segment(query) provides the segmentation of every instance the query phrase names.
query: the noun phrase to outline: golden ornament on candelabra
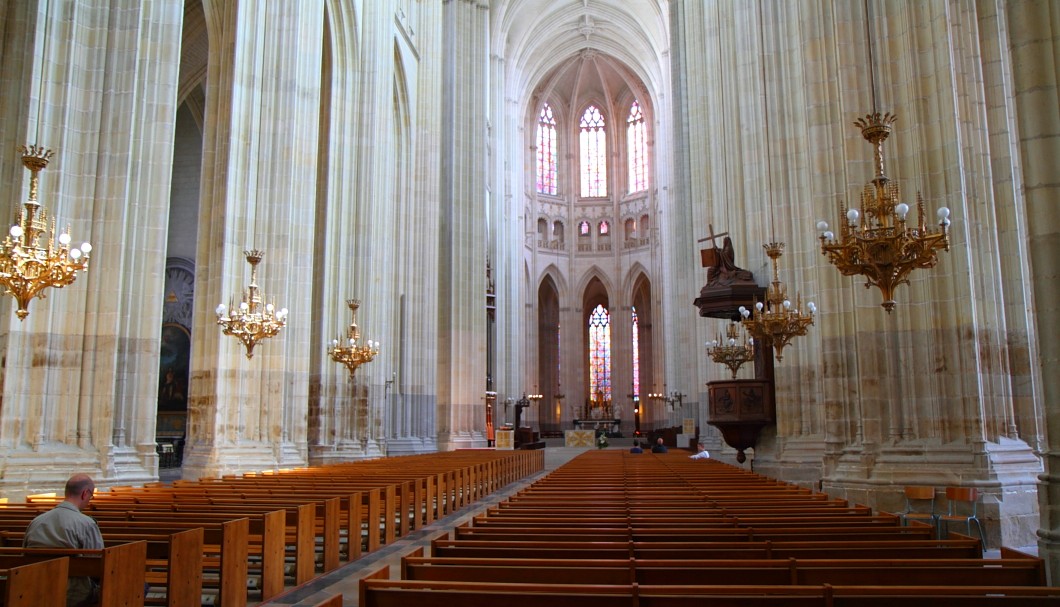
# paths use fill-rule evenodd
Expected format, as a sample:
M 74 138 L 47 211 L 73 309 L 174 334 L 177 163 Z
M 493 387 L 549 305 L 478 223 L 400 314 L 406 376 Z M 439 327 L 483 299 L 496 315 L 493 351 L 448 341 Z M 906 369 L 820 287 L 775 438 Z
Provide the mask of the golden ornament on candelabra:
M 715 362 L 727 366 L 732 374 L 732 379 L 736 379 L 739 368 L 747 362 L 754 360 L 755 355 L 754 338 L 747 339 L 746 333 L 743 337 L 742 343 L 738 343 L 739 331 L 739 323 L 731 322 L 727 328 L 727 337 L 724 341 L 720 338 L 708 343 L 707 355 Z M 747 309 L 741 307 L 742 311 Z
M 906 222 L 910 206 L 900 201 L 899 185 L 884 175 L 883 143 L 889 135 L 896 117 L 889 113 L 882 115 L 878 112 L 869 114 L 854 123 L 862 130 L 862 136 L 874 146 L 876 177 L 865 186 L 862 195 L 862 210 L 848 209 L 841 202 L 839 211 L 846 217 L 837 239 L 825 220 L 817 223 L 822 252 L 844 276 L 862 275 L 866 278 L 865 287 L 878 286 L 884 299 L 881 305 L 889 313 L 896 305 L 893 296 L 896 286 L 909 283 L 909 275 L 914 269 L 935 267 L 938 249 L 949 251 L 948 232 L 950 210 L 946 207 L 939 208 L 937 214 L 939 229 L 926 226 L 923 200 L 917 195 L 917 223 L 913 227 Z
M 222 328 L 224 334 L 237 338 L 245 345 L 247 359 L 252 358 L 255 345 L 260 341 L 274 336 L 285 326 L 288 313 L 287 307 L 277 310 L 272 302 L 262 306 L 263 298 L 256 283 L 256 270 L 263 257 L 264 253 L 258 250 L 243 251 L 247 261 L 251 267 L 250 283 L 242 294 L 241 301 L 238 306 L 232 305 L 231 309 L 223 303 L 216 307 L 217 322 Z
M 351 311 L 352 321 L 348 328 L 346 346 L 341 345 L 338 339 L 332 340 L 328 349 L 328 353 L 333 360 L 346 366 L 349 371 L 351 378 L 358 367 L 365 363 L 371 362 L 379 352 L 379 342 L 367 340 L 365 344 L 359 344 L 360 332 L 356 320 L 356 313 L 360 305 L 360 301 L 356 299 L 350 299 L 346 301 Z
M 40 146 L 20 146 L 23 166 L 31 173 L 29 194 L 17 219 L 0 245 L 0 282 L 19 304 L 16 313 L 21 321 L 29 314 L 28 304 L 35 297 L 45 298 L 47 287 L 61 288 L 74 282 L 78 271 L 86 271 L 92 246 L 86 241 L 80 248 L 70 248 L 71 237 L 69 227 L 55 238 L 56 227 L 53 219 L 50 236 L 42 246 L 41 239 L 48 227 L 47 214 L 38 201 L 39 174 L 48 164 L 53 152 Z
M 756 344 L 773 347 L 777 362 L 782 360 L 782 350 L 793 337 L 805 335 L 809 326 L 813 324 L 816 307 L 812 301 L 807 304 L 808 314 L 801 313 L 801 296 L 797 296 L 794 306 L 788 298 L 785 285 L 779 279 L 777 259 L 783 255 L 784 243 L 772 242 L 764 246 L 773 266 L 773 279 L 767 290 L 765 302 L 756 302 L 753 311 L 742 306 L 738 309 L 743 318 L 742 322 L 746 330 L 755 340 Z

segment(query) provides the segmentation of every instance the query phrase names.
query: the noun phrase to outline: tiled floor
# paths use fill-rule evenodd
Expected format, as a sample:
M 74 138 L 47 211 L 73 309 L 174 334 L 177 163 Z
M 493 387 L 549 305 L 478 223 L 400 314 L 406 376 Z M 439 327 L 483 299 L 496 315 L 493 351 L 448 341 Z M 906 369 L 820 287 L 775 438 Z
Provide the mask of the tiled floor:
M 270 601 L 260 605 L 271 607 L 308 607 L 337 594 L 343 594 L 343 607 L 358 607 L 358 586 L 360 578 L 386 565 L 390 566 L 391 577 L 398 578 L 401 557 L 419 547 L 429 546 L 431 538 L 453 527 L 499 502 L 583 452 L 584 448 L 550 447 L 545 450 L 545 469 L 541 472 L 509 485 L 497 492 L 395 542 L 314 580 L 303 586 L 289 591 Z

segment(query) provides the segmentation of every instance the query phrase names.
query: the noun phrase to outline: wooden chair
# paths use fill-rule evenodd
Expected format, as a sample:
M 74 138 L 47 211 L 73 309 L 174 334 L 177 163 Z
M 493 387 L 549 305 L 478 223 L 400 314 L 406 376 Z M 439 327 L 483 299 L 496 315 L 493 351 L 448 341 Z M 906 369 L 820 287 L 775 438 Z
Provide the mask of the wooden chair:
M 947 512 L 939 517 L 940 532 L 943 524 L 954 522 L 964 523 L 966 527 L 966 535 L 971 535 L 971 524 L 975 523 L 985 550 L 986 545 L 985 536 L 981 522 L 977 516 L 977 511 L 979 494 L 977 489 L 973 487 L 946 487 Z
M 934 487 L 918 486 L 905 486 L 904 491 L 906 505 L 905 510 L 899 514 L 903 524 L 908 525 L 909 521 L 918 521 L 928 523 L 938 530 L 940 514 L 935 511 L 935 491 Z

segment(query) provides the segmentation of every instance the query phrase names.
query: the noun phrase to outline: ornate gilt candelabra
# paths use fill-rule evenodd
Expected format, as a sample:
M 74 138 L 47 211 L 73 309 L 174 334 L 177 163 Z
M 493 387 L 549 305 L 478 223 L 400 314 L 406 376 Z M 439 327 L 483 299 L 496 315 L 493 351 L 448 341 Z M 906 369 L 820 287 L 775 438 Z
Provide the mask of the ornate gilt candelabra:
M 764 246 L 773 266 L 773 279 L 767 290 L 765 302 L 756 302 L 753 312 L 742 306 L 738 309 L 743 317 L 742 323 L 749 334 L 755 339 L 755 343 L 773 347 L 777 362 L 782 360 L 782 351 L 792 338 L 806 334 L 808 327 L 813 324 L 816 307 L 812 301 L 807 304 L 808 314 L 801 313 L 801 296 L 797 296 L 794 306 L 788 298 L 785 284 L 779 280 L 777 259 L 783 254 L 784 243 L 772 242 Z
M 379 342 L 367 340 L 365 344 L 358 343 L 361 337 L 356 318 L 356 313 L 360 305 L 360 301 L 356 299 L 348 299 L 347 304 L 351 310 L 352 320 L 347 331 L 346 345 L 341 345 L 338 339 L 332 340 L 328 349 L 328 353 L 333 360 L 346 366 L 351 378 L 359 366 L 372 361 L 379 352 Z
M 218 305 L 216 309 L 217 322 L 222 328 L 224 334 L 235 337 L 245 345 L 247 359 L 252 358 L 255 345 L 262 340 L 273 337 L 285 326 L 288 313 L 287 307 L 277 310 L 272 302 L 262 306 L 263 298 L 256 283 L 256 270 L 263 257 L 264 253 L 258 250 L 243 251 L 251 268 L 250 284 L 242 294 L 239 306 L 232 305 L 231 309 L 223 303 Z
M 686 395 L 675 390 L 667 394 L 665 391 L 661 393 L 649 393 L 646 397 L 650 400 L 665 403 L 671 412 L 675 410 L 675 404 L 681 405 Z
M 854 122 L 861 130 L 863 137 L 874 146 L 876 177 L 865 186 L 862 195 L 862 210 L 848 209 L 840 202 L 840 212 L 846 217 L 837 239 L 825 220 L 817 223 L 822 253 L 845 276 L 862 275 L 866 278 L 865 287 L 878 286 L 884 299 L 881 305 L 889 313 L 896 305 L 893 296 L 896 286 L 909 283 L 909 275 L 914 269 L 935 267 L 939 249 L 949 251 L 948 232 L 950 210 L 943 206 L 937 212 L 939 230 L 926 226 L 923 200 L 917 195 L 917 223 L 913 227 L 906 222 L 910 206 L 900 201 L 899 185 L 884 175 L 883 143 L 889 135 L 896 116 L 874 112 Z
M 19 304 L 16 313 L 21 321 L 29 314 L 28 305 L 34 297 L 44 298 L 48 287 L 61 288 L 74 282 L 78 271 L 86 271 L 92 246 L 86 241 L 80 248 L 70 248 L 71 237 L 69 227 L 55 238 L 56 227 L 53 219 L 50 236 L 43 245 L 41 239 L 48 227 L 47 214 L 38 201 L 39 174 L 48 164 L 53 152 L 40 146 L 21 146 L 22 163 L 31 174 L 29 194 L 17 219 L 0 245 L 0 282 Z
M 743 336 L 742 343 L 738 343 L 739 333 L 739 323 L 731 322 L 727 328 L 727 337 L 724 341 L 719 337 L 708 344 L 707 354 L 715 362 L 727 366 L 732 374 L 732 379 L 736 379 L 737 373 L 740 367 L 747 362 L 753 361 L 755 356 L 754 339 Z

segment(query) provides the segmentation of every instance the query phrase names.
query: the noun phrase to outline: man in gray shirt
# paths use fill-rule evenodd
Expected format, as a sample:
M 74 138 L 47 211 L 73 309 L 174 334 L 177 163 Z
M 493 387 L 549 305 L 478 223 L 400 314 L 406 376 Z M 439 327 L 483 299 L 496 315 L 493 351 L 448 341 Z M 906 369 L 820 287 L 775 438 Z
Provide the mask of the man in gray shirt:
M 90 517 L 81 512 L 90 502 L 94 494 L 94 481 L 87 474 L 76 474 L 67 481 L 65 488 L 65 499 L 50 511 L 40 514 L 30 522 L 24 535 L 23 546 L 27 548 L 50 548 L 103 549 L 103 541 L 97 523 Z M 92 605 L 98 597 L 98 586 L 92 578 L 84 577 L 71 577 L 68 584 L 67 599 L 67 607 L 79 607 L 83 605 Z

